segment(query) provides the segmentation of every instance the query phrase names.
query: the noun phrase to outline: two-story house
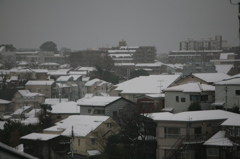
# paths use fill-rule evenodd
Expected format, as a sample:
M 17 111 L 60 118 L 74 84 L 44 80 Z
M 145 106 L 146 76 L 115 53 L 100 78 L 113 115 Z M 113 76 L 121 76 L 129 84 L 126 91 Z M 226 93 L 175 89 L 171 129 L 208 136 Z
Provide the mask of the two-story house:
M 78 100 L 77 102 L 80 107 L 81 116 L 82 115 L 95 115 L 110 116 L 114 118 L 117 117 L 123 108 L 125 106 L 129 105 L 133 105 L 134 103 L 122 97 L 116 97 L 106 96 L 108 97 L 100 96 L 95 96 L 91 98 L 83 98 Z
M 101 154 L 104 150 L 104 146 L 106 143 L 106 139 L 109 135 L 113 134 L 118 133 L 119 127 L 116 123 L 111 117 L 107 116 L 101 116 L 81 115 L 73 115 L 55 124 L 55 126 L 43 130 L 44 135 L 45 134 L 56 134 L 72 138 L 70 141 L 71 142 L 71 146 L 70 150 L 75 153 L 73 154 L 76 155 L 80 155 L 84 157 L 90 157 Z
M 233 108 L 238 108 L 239 110 L 240 98 L 240 77 L 235 77 L 227 79 L 215 83 L 215 89 L 216 87 L 215 96 L 215 103 L 212 104 L 214 107 L 223 109 L 230 110 Z
M 25 88 L 32 92 L 44 94 L 46 97 L 51 98 L 56 96 L 56 83 L 53 81 L 33 81 L 32 80 L 28 81 L 25 85 Z
M 214 86 L 206 84 L 202 84 L 198 82 L 199 83 L 190 83 L 171 87 L 164 89 L 165 95 L 165 109 L 167 110 L 171 110 L 171 112 L 176 113 L 180 112 L 187 111 L 191 103 L 196 102 L 200 104 L 203 111 L 204 110 L 212 109 L 212 108 L 211 104 L 214 102 L 215 88 Z
M 221 123 L 227 119 L 231 117 L 240 116 L 237 114 L 221 110 L 207 110 L 205 111 L 191 111 L 174 114 L 168 112 L 160 113 L 152 113 L 151 118 L 157 123 L 156 134 L 157 144 L 158 142 L 157 151 L 157 159 L 176 158 L 189 158 L 193 159 L 204 158 L 206 157 L 205 148 L 203 145 L 208 139 L 217 133 L 220 129 Z

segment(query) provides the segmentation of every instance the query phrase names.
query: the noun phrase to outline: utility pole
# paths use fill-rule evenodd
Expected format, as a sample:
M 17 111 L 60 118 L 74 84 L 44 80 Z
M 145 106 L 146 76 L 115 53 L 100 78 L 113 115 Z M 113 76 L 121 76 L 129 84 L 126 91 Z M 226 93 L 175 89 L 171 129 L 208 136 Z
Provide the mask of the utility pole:
M 227 100 L 228 96 L 227 95 L 228 89 L 226 85 L 225 90 L 226 94 L 225 95 L 225 108 L 227 112 Z
M 73 151 L 75 150 L 73 150 L 74 144 L 74 136 L 73 125 L 72 127 L 72 131 L 71 135 L 72 139 L 71 140 L 71 155 L 72 159 L 74 155 Z

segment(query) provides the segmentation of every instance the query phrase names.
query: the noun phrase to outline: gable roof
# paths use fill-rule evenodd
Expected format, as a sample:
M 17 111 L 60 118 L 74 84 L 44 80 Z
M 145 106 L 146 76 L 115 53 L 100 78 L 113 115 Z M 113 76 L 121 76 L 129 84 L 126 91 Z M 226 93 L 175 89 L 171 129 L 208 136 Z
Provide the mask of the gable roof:
M 110 118 L 109 116 L 99 116 L 81 115 L 73 115 L 59 122 L 54 126 L 43 130 L 45 132 L 52 131 L 56 131 L 60 132 L 63 131 L 61 134 L 61 135 L 66 136 L 71 136 L 72 132 L 72 125 L 73 127 L 74 136 L 76 136 L 80 137 L 80 136 L 84 137 L 90 133 L 90 132 L 95 130 L 98 126 L 102 124 L 102 123 Z
M 29 81 L 26 83 L 26 87 L 28 85 L 48 85 L 48 86 L 53 84 L 55 82 L 53 81 Z
M 212 83 L 223 80 L 223 79 L 227 79 L 231 77 L 231 76 L 228 75 L 224 73 L 197 73 L 193 74 L 194 76 L 200 79 L 202 79 L 202 80 L 207 82 L 208 83 Z
M 93 79 L 85 83 L 85 86 L 91 86 L 97 82 L 101 82 L 103 81 L 97 78 L 96 78 L 94 79 Z
M 121 91 L 121 94 L 158 94 L 162 92 L 162 90 L 166 88 L 180 77 L 180 75 L 152 75 L 148 76 L 141 76 L 130 80 L 119 84 L 115 85 L 117 87 L 116 89 L 117 91 Z M 161 89 L 160 87 L 161 84 Z
M 26 135 L 20 138 L 23 139 L 34 140 L 47 141 L 57 137 L 61 135 L 49 134 L 36 133 L 33 133 Z
M 6 100 L 0 99 L 0 104 L 10 104 L 11 102 L 12 101 L 8 101 Z
M 52 105 L 52 106 L 57 104 L 60 103 L 60 99 L 58 98 L 49 98 L 45 99 L 45 104 L 49 104 Z M 68 100 L 68 98 L 61 98 L 61 102 L 67 102 Z
M 46 96 L 43 94 L 37 93 L 33 93 L 28 90 L 18 90 L 19 94 L 23 97 L 29 97 L 42 96 Z
M 220 131 L 218 132 L 213 136 L 205 142 L 204 143 L 203 145 L 214 146 L 233 146 L 233 142 L 227 138 L 226 139 L 225 134 L 226 132 L 224 131 Z
M 200 92 L 211 91 L 215 91 L 215 87 L 211 85 L 203 84 L 202 84 L 198 82 L 196 83 L 189 83 L 181 85 L 171 87 L 164 89 L 165 93 L 167 91 L 173 91 L 188 92 Z
M 64 82 L 68 81 L 72 78 L 74 77 L 68 76 L 61 76 L 56 80 L 59 82 Z
M 78 105 L 83 106 L 81 105 L 88 106 L 106 106 L 113 102 L 114 102 L 120 99 L 122 97 L 116 97 L 110 96 L 106 97 L 102 96 L 95 96 L 91 98 L 83 98 L 78 100 L 77 103 Z

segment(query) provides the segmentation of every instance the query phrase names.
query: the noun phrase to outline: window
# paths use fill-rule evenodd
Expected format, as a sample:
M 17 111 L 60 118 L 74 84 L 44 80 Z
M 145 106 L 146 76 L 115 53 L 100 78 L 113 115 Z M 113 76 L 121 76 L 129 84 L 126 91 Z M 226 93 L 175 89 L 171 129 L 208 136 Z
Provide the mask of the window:
M 107 127 L 110 128 L 112 127 L 112 123 L 107 123 Z
M 204 102 L 208 101 L 208 95 L 201 95 L 201 101 L 205 101 Z
M 207 156 L 219 156 L 219 149 L 217 148 L 207 148 Z
M 190 100 L 194 102 L 200 102 L 200 95 L 190 95 Z
M 78 146 L 80 146 L 80 139 L 78 139 Z
M 165 137 L 174 138 L 176 138 L 180 136 L 180 128 L 165 128 Z
M 185 98 L 181 98 L 181 102 L 185 102 Z
M 196 137 L 200 137 L 202 133 L 202 131 L 201 127 L 198 127 L 194 128 L 194 133 Z
M 95 138 L 91 138 L 91 145 L 95 145 Z
M 240 128 L 238 128 L 232 127 L 231 132 L 230 130 L 230 135 L 233 136 L 240 136 Z
M 91 109 L 88 109 L 88 113 L 90 114 L 91 113 Z
M 240 95 L 240 90 L 235 90 L 235 94 L 237 95 Z
M 176 96 L 176 102 L 179 102 L 179 96 Z
M 36 92 L 39 93 L 40 92 L 40 88 L 36 88 Z

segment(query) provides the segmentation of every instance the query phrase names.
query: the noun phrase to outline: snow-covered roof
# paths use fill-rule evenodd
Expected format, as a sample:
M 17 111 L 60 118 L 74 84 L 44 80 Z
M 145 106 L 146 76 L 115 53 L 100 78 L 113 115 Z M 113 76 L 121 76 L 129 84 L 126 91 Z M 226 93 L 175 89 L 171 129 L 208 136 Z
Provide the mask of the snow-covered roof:
M 85 86 L 91 86 L 95 84 L 97 82 L 101 82 L 103 81 L 97 78 L 96 78 L 94 79 L 93 79 L 85 83 Z
M 59 82 L 65 82 L 71 80 L 69 79 L 73 77 L 69 76 L 61 76 L 56 80 Z
M 18 109 L 13 113 L 10 115 L 18 115 L 22 114 L 22 112 L 32 107 L 30 106 L 23 106 L 23 107 Z
M 84 98 L 91 98 L 95 95 L 92 93 L 89 93 L 85 94 Z
M 39 73 L 48 73 L 48 70 L 46 69 L 32 69 L 34 72 Z
M 138 63 L 134 66 L 139 67 L 159 67 L 164 63 L 158 62 L 156 63 Z
M 234 116 L 229 118 L 222 123 L 221 126 L 235 126 L 239 127 L 240 125 L 240 121 L 239 123 L 240 119 L 240 115 L 236 116 Z
M 61 135 L 66 136 L 71 136 L 72 132 L 72 125 L 73 127 L 74 136 L 78 136 L 78 137 L 82 136 L 84 137 L 90 133 L 90 132 L 95 130 L 98 126 L 108 119 L 109 119 L 109 116 L 99 116 L 81 115 L 72 115 L 65 119 L 55 124 L 57 125 L 43 130 L 44 132 L 55 131 L 59 132 L 63 131 L 61 134 Z
M 88 152 L 89 156 L 94 156 L 102 154 L 97 150 L 87 150 L 87 154 Z
M 115 66 L 135 66 L 135 64 L 133 63 L 114 63 Z
M 44 101 L 45 104 L 50 104 L 52 106 L 60 103 L 60 99 L 58 98 L 49 98 L 45 99 L 45 103 Z M 67 102 L 68 100 L 68 98 L 61 98 L 61 102 Z
M 185 121 L 183 122 L 196 121 L 213 120 L 225 120 L 231 117 L 235 116 L 239 116 L 239 114 L 232 113 L 227 111 L 219 110 L 207 110 L 205 111 L 192 111 L 182 112 L 174 114 L 168 112 L 156 113 L 152 113 L 151 116 L 155 121 Z
M 180 77 L 180 75 L 151 75 L 149 76 L 140 76 L 122 83 L 115 85 L 117 87 L 116 89 L 117 91 L 121 91 L 121 94 L 158 94 L 162 92 L 162 90 L 166 88 Z
M 74 82 L 75 81 L 83 75 L 70 75 L 68 76 L 73 77 Z
M 189 83 L 181 85 L 170 87 L 163 90 L 166 91 L 173 91 L 188 92 L 200 92 L 198 93 L 202 92 L 211 91 L 215 91 L 215 86 L 204 84 L 202 84 L 198 82 L 196 83 Z
M 136 50 L 108 50 L 108 53 L 132 53 L 136 52 Z
M 55 82 L 53 81 L 29 81 L 26 83 L 26 87 L 28 85 L 51 85 Z
M 211 83 L 223 80 L 223 79 L 227 79 L 231 77 L 231 76 L 228 75 L 223 73 L 196 73 L 192 75 L 197 76 L 195 77 L 199 78 L 207 82 L 207 83 Z
M 21 95 L 23 97 L 29 97 L 42 96 L 46 96 L 43 94 L 37 93 L 33 93 L 28 90 L 18 90 L 18 91 Z
M 121 98 L 122 97 L 116 97 L 110 96 L 106 97 L 102 96 L 95 96 L 91 98 L 82 98 L 77 101 L 77 104 L 81 106 L 105 106 Z
M 204 143 L 203 145 L 212 146 L 233 146 L 233 142 L 227 138 L 225 136 L 226 132 L 224 131 L 218 131 L 217 133 L 205 142 Z
M 47 141 L 57 137 L 61 135 L 49 134 L 36 133 L 32 133 L 27 135 L 26 135 L 22 137 L 21 138 L 21 139 L 36 140 Z
M 28 118 L 27 118 L 23 120 L 19 121 L 23 124 L 26 125 L 34 124 L 38 124 L 39 122 L 39 118 L 37 117 L 30 117 Z
M 231 78 L 217 82 L 215 82 L 215 85 L 240 85 L 240 77 L 234 77 L 236 78 Z
M 56 63 L 44 63 L 40 64 L 40 66 L 60 66 L 60 64 Z
M 82 67 L 77 70 L 79 71 L 96 71 L 98 70 L 94 67 Z
M 25 117 L 30 118 L 38 117 L 35 115 L 39 113 L 40 113 L 41 109 L 32 109 L 30 112 L 26 113 L 25 112 Z
M 121 46 L 120 49 L 138 49 L 140 47 L 138 46 Z
M 32 52 L 28 51 L 30 52 L 17 52 L 15 53 L 20 55 L 23 54 L 31 54 L 29 55 L 34 54 L 38 54 L 38 51 L 30 51 Z
M 0 104 L 10 104 L 11 102 L 11 101 L 0 99 Z
M 56 114 L 78 114 L 76 113 L 80 114 L 80 107 L 76 104 L 78 103 L 74 102 L 70 101 L 72 102 L 63 102 L 53 105 L 52 108 L 51 113 Z
M 222 73 L 227 74 L 233 66 L 232 64 L 230 65 L 215 65 L 216 69 L 218 73 Z
M 87 71 L 70 71 L 69 74 L 72 75 L 86 75 L 87 73 Z
M 127 57 L 132 57 L 132 55 L 130 54 L 109 54 L 110 57 L 115 58 L 122 58 L 120 59 Z
M 7 121 L 0 121 L 0 130 L 4 130 L 4 126 L 6 122 Z
M 53 76 L 67 76 L 68 75 L 67 72 L 53 71 L 55 72 L 48 71 L 48 75 Z
M 82 81 L 86 82 L 90 80 L 90 77 L 86 77 L 82 78 Z
M 221 53 L 220 55 L 220 59 L 228 59 L 228 56 L 231 55 L 235 55 L 235 53 Z
M 1 46 L 0 48 L 0 52 L 4 51 L 5 47 L 6 46 Z

